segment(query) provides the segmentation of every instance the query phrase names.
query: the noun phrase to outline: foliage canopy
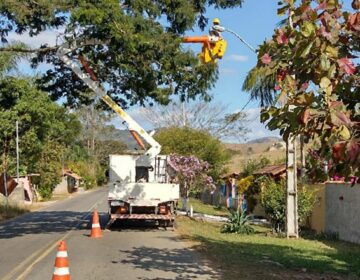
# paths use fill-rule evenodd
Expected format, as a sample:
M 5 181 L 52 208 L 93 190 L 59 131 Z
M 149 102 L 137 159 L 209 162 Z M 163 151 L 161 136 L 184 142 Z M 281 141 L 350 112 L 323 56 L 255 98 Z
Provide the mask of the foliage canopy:
M 270 85 L 276 93 L 278 105 L 274 104 L 265 108 L 261 114 L 261 122 L 267 122 L 268 128 L 272 130 L 278 129 L 285 140 L 291 135 L 304 135 L 306 142 L 315 139 L 319 141 L 319 153 L 323 156 L 329 156 L 325 159 L 333 162 L 332 174 L 339 173 L 346 176 L 359 174 L 360 158 L 360 117 L 359 108 L 360 100 L 358 66 L 357 61 L 352 59 L 357 57 L 360 50 L 359 40 L 360 24 L 360 14 L 358 10 L 358 0 L 354 0 L 352 5 L 355 11 L 344 11 L 339 0 L 305 0 L 301 1 L 285 0 L 279 2 L 278 15 L 289 15 L 288 24 L 275 30 L 273 37 L 259 47 L 257 67 L 249 74 L 246 86 L 253 84 L 254 91 L 259 90 L 259 94 L 270 91 Z
M 212 176 L 215 181 L 218 179 L 223 170 L 225 164 L 229 158 L 229 155 L 219 140 L 213 137 L 205 131 L 197 130 L 186 127 L 183 128 L 173 127 L 161 130 L 155 135 L 155 139 L 162 145 L 162 153 L 167 154 L 175 153 L 180 155 L 187 156 L 193 155 L 202 160 L 208 162 L 210 166 L 208 174 Z
M 204 16 L 208 7 L 222 9 L 240 7 L 243 0 L 228 1 L 224 0 L 192 0 L 160 1 L 128 0 L 123 1 L 113 0 L 89 0 L 19 1 L 6 0 L 0 2 L 0 14 L 3 20 L 0 26 L 0 38 L 5 42 L 9 32 L 27 33 L 34 37 L 46 30 L 57 28 L 66 32 L 66 39 L 87 42 L 93 38 L 104 43 L 99 45 L 91 44 L 79 48 L 70 55 L 75 58 L 81 53 L 86 56 L 99 80 L 107 84 L 111 97 L 123 106 L 156 102 L 166 104 L 170 101 L 172 95 L 178 95 L 181 100 L 192 99 L 198 96 L 209 100 L 207 90 L 212 87 L 217 77 L 217 69 L 215 64 L 199 65 L 198 59 L 194 53 L 181 47 L 181 36 L 197 24 L 203 29 L 209 20 Z M 52 99 L 64 98 L 70 106 L 75 106 L 81 103 L 87 104 L 93 101 L 93 96 L 85 93 L 89 90 L 55 55 L 56 49 L 45 45 L 43 49 L 32 61 L 35 67 L 39 62 L 45 61 L 55 66 L 38 80 L 40 87 L 51 93 Z
M 66 109 L 51 101 L 47 94 L 36 89 L 29 80 L 10 77 L 0 79 L 0 148 L 2 159 L 2 169 L 12 175 L 16 173 L 16 147 L 15 143 L 16 135 L 16 130 L 15 123 L 19 120 L 19 131 L 21 164 L 20 166 L 22 173 L 40 173 L 41 177 L 40 189 L 41 193 L 44 197 L 50 197 L 52 190 L 60 178 L 61 166 L 65 147 L 71 144 L 76 138 L 81 129 L 80 124 L 75 115 L 67 113 Z

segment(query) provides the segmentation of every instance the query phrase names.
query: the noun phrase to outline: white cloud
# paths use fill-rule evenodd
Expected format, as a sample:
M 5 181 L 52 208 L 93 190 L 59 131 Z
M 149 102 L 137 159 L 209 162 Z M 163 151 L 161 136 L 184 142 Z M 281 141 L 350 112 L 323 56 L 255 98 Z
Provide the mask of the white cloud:
M 236 70 L 232 68 L 226 68 L 222 67 L 221 69 L 220 67 L 220 73 L 225 74 L 232 75 L 230 74 L 235 74 L 236 72 Z
M 48 30 L 40 33 L 39 35 L 31 37 L 27 34 L 21 34 L 21 35 L 14 32 L 10 33 L 9 34 L 7 38 L 9 42 L 16 41 L 24 43 L 28 45 L 33 48 L 39 47 L 42 45 L 47 44 L 50 46 L 55 46 L 57 42 L 56 41 L 59 36 L 62 37 L 63 29 L 58 29 L 60 30 Z M 63 41 L 60 41 L 57 43 L 61 43 Z
M 239 55 L 234 54 L 229 56 L 228 55 L 227 60 L 229 60 L 239 62 L 243 62 L 248 61 L 249 58 L 247 57 L 249 56 Z

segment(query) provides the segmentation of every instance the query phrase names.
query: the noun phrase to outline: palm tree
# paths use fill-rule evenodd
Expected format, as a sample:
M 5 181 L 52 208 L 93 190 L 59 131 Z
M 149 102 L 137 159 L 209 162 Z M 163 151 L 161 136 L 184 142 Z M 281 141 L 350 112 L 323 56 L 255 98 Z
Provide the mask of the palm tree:
M 250 100 L 259 100 L 259 105 L 262 107 L 272 105 L 274 102 L 276 94 L 275 86 L 276 82 L 276 72 L 269 72 L 269 68 L 255 66 L 255 67 L 251 69 L 248 73 L 242 86 L 242 90 L 250 93 Z
M 17 64 L 21 58 L 28 56 L 28 54 L 27 53 L 17 52 L 1 51 L 0 54 L 0 78 L 10 71 L 16 69 Z M 12 43 L 10 44 L 6 44 L 6 48 L 9 49 L 26 49 L 27 47 L 25 44 L 21 43 Z
M 255 100 L 259 100 L 261 107 L 273 105 L 276 101 L 276 91 L 275 89 L 277 72 L 269 72 L 269 68 L 255 66 L 255 67 L 250 70 L 244 81 L 242 89 L 245 91 L 250 93 L 250 99 Z M 303 136 L 300 136 L 300 150 L 301 170 L 301 174 L 304 175 L 305 173 L 305 149 L 304 140 Z

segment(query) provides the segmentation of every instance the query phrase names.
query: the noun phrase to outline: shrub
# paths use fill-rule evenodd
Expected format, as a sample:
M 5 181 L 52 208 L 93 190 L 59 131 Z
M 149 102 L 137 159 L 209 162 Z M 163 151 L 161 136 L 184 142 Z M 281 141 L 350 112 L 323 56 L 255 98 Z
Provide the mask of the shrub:
M 273 229 L 278 232 L 280 232 L 284 229 L 286 220 L 286 188 L 284 180 L 279 183 L 274 182 L 272 179 L 267 179 L 264 187 L 261 193 L 261 202 L 265 210 L 265 213 L 270 217 Z M 311 213 L 315 200 L 313 193 L 309 191 L 307 187 L 303 186 L 298 186 L 298 212 L 299 222 L 302 223 L 308 218 Z
M 261 203 L 264 208 L 266 214 L 270 217 L 273 229 L 279 232 L 283 229 L 285 225 L 286 213 L 286 189 L 284 184 L 278 184 L 273 181 L 269 179 L 266 185 L 261 193 Z
M 241 213 L 238 211 L 233 211 L 230 216 L 228 222 L 224 224 L 221 228 L 221 233 L 230 233 L 245 234 L 249 235 L 254 233 L 254 229 L 248 224 L 248 216 L 247 216 L 245 211 Z
M 248 176 L 253 175 L 254 172 L 270 164 L 271 162 L 268 158 L 264 157 L 259 158 L 261 159 L 257 159 L 249 160 L 245 165 L 243 171 L 244 176 Z
M 93 160 L 89 159 L 89 160 L 73 162 L 68 162 L 67 164 L 70 169 L 81 176 L 83 180 L 82 183 L 85 188 L 85 189 L 89 189 L 93 188 L 97 186 L 97 181 L 98 170 L 101 169 L 99 164 L 97 163 Z
M 57 184 L 61 182 L 61 153 L 64 147 L 54 142 L 47 142 L 44 146 L 40 159 L 37 164 L 37 167 L 40 171 L 39 192 L 42 198 L 46 200 L 51 198 L 52 192 Z
M 252 176 L 247 176 L 247 177 L 240 179 L 237 184 L 238 186 L 238 192 L 241 194 L 245 193 L 248 189 L 254 182 L 254 177 Z

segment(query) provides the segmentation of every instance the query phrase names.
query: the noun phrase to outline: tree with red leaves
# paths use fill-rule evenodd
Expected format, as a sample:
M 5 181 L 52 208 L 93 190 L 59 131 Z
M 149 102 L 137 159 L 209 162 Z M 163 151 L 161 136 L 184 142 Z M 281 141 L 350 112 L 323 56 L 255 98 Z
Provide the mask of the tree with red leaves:
M 274 93 L 275 98 L 274 102 L 262 110 L 261 117 L 262 122 L 266 122 L 270 130 L 279 129 L 285 141 L 291 135 L 303 135 L 308 143 L 312 140 L 318 143 L 318 153 L 326 160 L 330 160 L 334 162 L 329 174 L 340 174 L 348 178 L 353 175 L 360 176 L 360 83 L 358 57 L 360 50 L 360 25 L 359 0 L 354 0 L 352 4 L 354 11 L 344 11 L 339 0 L 284 0 L 279 2 L 278 14 L 287 18 L 289 24 L 284 25 L 275 30 L 272 39 L 265 42 L 259 47 L 257 65 L 249 74 L 246 81 L 246 87 L 250 92 L 257 89 L 267 89 L 269 94 Z M 266 86 L 259 87 L 256 83 L 260 80 L 268 82 Z M 296 107 L 293 111 L 288 109 Z

